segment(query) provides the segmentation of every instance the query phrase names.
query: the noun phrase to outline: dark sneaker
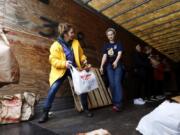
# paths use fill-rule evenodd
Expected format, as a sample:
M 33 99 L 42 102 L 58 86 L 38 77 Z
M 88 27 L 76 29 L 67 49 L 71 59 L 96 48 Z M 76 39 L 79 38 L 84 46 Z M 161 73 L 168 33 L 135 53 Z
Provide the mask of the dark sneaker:
M 165 96 L 164 95 L 160 95 L 158 96 L 155 97 L 159 100 L 161 100 L 165 99 Z
M 160 100 L 155 97 L 155 96 L 151 96 L 150 100 L 153 101 L 158 101 Z
M 48 111 L 44 111 L 38 122 L 39 123 L 46 123 L 44 122 L 48 121 L 49 117 L 48 116 Z

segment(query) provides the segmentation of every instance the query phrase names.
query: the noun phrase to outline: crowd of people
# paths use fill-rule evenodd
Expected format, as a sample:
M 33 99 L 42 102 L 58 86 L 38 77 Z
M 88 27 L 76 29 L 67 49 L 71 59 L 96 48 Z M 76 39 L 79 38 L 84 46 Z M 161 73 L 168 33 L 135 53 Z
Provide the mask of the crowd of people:
M 49 117 L 48 116 L 49 112 L 51 108 L 56 94 L 58 90 L 62 84 L 65 79 L 69 76 L 71 77 L 70 66 L 71 65 L 79 69 L 88 68 L 86 67 L 90 68 L 89 64 L 87 64 L 87 58 L 84 53 L 82 48 L 81 47 L 79 42 L 75 37 L 75 32 L 74 28 L 71 24 L 65 23 L 60 23 L 58 27 L 59 36 L 58 37 L 51 46 L 50 48 L 50 52 L 49 61 L 51 65 L 50 78 L 49 76 L 50 87 L 47 98 L 45 100 L 43 111 L 42 115 L 39 120 L 39 123 L 43 123 L 47 121 Z M 118 112 L 120 109 L 122 105 L 122 100 L 123 96 L 122 91 L 122 85 L 121 83 L 123 75 L 123 66 L 121 60 L 123 49 L 122 44 L 119 42 L 115 42 L 116 30 L 113 28 L 109 28 L 105 33 L 109 42 L 104 46 L 103 51 L 103 55 L 101 64 L 100 69 L 101 73 L 107 72 L 107 76 L 109 81 L 110 91 L 111 89 L 113 107 L 112 108 L 113 111 Z M 88 109 L 87 97 L 87 93 L 80 95 L 83 108 L 85 116 L 89 117 L 93 117 L 93 113 Z
M 171 79 L 171 68 L 166 58 L 162 58 L 157 54 L 153 53 L 152 48 L 148 46 L 146 46 L 144 47 L 138 44 L 139 45 L 136 45 L 134 54 L 133 55 L 133 60 L 134 64 L 133 68 L 134 84 L 134 104 L 140 105 L 144 105 L 146 103 L 144 102 L 149 102 L 161 100 L 165 98 L 165 93 L 169 92 L 168 91 L 168 87 Z
M 75 32 L 74 28 L 71 24 L 65 23 L 60 23 L 58 27 L 59 36 L 50 47 L 50 52 L 49 61 L 51 65 L 50 77 L 49 78 L 50 83 L 50 87 L 47 98 L 45 100 L 43 111 L 42 115 L 38 123 L 45 123 L 48 119 L 48 114 L 51 108 L 56 94 L 59 88 L 62 84 L 65 79 L 69 76 L 71 77 L 70 64 L 79 69 L 88 68 L 92 67 L 88 63 L 87 58 L 84 53 L 81 47 L 79 41 L 75 37 Z M 164 82 L 168 83 L 171 75 L 171 68 L 169 64 L 166 59 L 161 59 L 158 54 L 153 54 L 152 49 L 148 46 L 144 47 L 138 44 L 135 48 L 135 51 L 133 55 L 133 72 L 134 86 L 133 90 L 134 100 L 134 104 L 138 105 L 142 105 L 149 101 L 163 99 L 165 90 L 164 92 L 163 86 Z M 100 72 L 107 75 L 108 83 L 111 91 L 112 97 L 113 111 L 118 112 L 121 110 L 122 106 L 123 95 L 122 82 L 124 74 L 124 66 L 122 62 L 122 57 L 124 49 L 122 43 L 116 40 L 116 30 L 113 28 L 108 28 L 105 33 L 108 41 L 102 49 L 102 58 L 100 68 Z M 88 108 L 87 97 L 87 93 L 80 95 L 82 104 L 84 111 L 85 116 L 92 118 L 93 114 Z

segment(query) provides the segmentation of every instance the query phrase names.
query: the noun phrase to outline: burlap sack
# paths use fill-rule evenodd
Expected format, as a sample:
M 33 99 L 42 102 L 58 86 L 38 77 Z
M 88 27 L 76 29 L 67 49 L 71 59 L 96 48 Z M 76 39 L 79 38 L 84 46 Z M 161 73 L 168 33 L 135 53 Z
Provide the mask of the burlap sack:
M 23 99 L 24 97 L 22 108 L 21 117 L 21 121 L 26 121 L 30 119 L 34 116 L 34 110 L 35 104 L 38 99 L 36 95 L 33 93 L 28 92 L 24 92 L 23 95 Z
M 20 70 L 19 72 L 19 66 L 17 61 L 11 50 L 11 49 L 8 45 L 7 46 L 3 40 L 0 40 L 0 83 L 17 83 L 19 80 L 19 76 L 20 78 L 19 74 Z
M 0 124 L 18 123 L 18 122 L 22 121 L 26 121 L 30 119 L 34 116 L 34 108 L 35 104 L 38 100 L 38 96 L 33 93 L 29 92 L 25 92 L 22 94 L 16 94 L 11 96 L 11 95 L 0 96 Z
M 16 123 L 20 122 L 21 114 L 22 103 L 22 99 L 21 94 L 16 94 L 12 96 L 4 96 L 0 97 L 0 124 Z

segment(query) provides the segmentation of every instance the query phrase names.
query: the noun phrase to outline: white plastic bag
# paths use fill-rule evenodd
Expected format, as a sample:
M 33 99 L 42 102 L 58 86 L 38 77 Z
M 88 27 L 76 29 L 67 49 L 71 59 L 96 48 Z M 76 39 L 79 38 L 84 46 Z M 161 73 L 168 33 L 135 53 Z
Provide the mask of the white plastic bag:
M 164 101 L 164 102 L 157 107 L 157 108 L 147 115 L 142 118 L 139 123 L 136 129 L 137 130 L 144 135 L 180 135 L 180 104 L 176 103 L 171 103 L 168 101 Z
M 70 72 L 71 70 L 72 79 L 74 87 L 74 90 L 77 95 L 84 94 L 82 93 L 87 93 L 98 88 L 98 85 L 97 80 L 95 74 L 91 71 L 88 72 L 84 70 L 83 71 L 79 71 L 75 68 L 72 66 L 71 65 Z

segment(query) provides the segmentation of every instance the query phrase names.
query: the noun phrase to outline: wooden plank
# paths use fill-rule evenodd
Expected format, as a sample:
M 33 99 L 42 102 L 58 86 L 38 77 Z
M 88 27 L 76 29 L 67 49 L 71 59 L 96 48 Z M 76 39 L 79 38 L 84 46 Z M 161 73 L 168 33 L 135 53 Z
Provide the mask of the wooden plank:
M 112 19 L 117 22 L 119 23 L 117 24 L 120 24 L 127 20 L 129 20 L 131 18 L 137 17 L 143 15 L 141 14 L 145 14 L 152 11 L 159 9 L 159 7 L 160 7 L 169 3 L 173 1 L 172 0 L 168 0 L 164 1 L 161 0 L 153 1 L 152 0 L 150 1 L 147 3 L 146 3 L 139 7 L 131 11 L 121 15 L 122 16 L 119 16 L 115 18 Z
M 106 15 L 110 18 L 113 19 L 117 17 L 127 13 L 131 11 L 136 9 L 137 8 L 138 8 L 147 3 L 152 0 L 132 0 L 134 1 L 128 0 L 122 0 L 124 1 L 120 1 L 122 2 L 116 5 L 117 6 L 112 7 L 110 11 L 106 11 L 108 12 L 104 14 Z
M 98 69 L 95 69 L 96 74 L 98 79 L 100 88 L 98 88 L 102 90 L 100 92 L 102 96 L 103 98 L 104 96 L 103 100 L 104 104 L 111 104 L 112 99 L 108 92 L 109 90 L 106 88 L 104 83 L 101 77 L 100 72 Z
M 154 43 L 153 44 L 151 43 L 152 46 L 156 46 L 156 47 L 168 44 L 179 43 L 180 43 L 180 39 L 176 39 L 176 40 L 169 41 L 167 42 L 163 42 L 158 44 Z
M 156 33 L 152 33 L 148 35 L 140 36 L 142 37 L 146 37 L 150 35 L 152 36 L 150 37 L 154 37 L 163 35 L 175 32 L 178 32 L 180 29 L 180 27 L 178 26 L 176 27 L 172 27 L 169 29 L 165 29 L 164 31 L 160 31 Z
M 102 84 L 103 85 L 100 80 L 100 77 L 98 75 L 98 71 L 97 70 L 93 71 L 95 72 L 97 78 L 99 78 L 98 81 L 99 89 L 102 90 L 98 92 L 101 94 L 102 98 L 100 99 L 104 102 L 102 103 L 106 103 L 107 99 L 105 94 L 104 93 L 103 88 Z
M 179 44 L 177 43 L 173 44 L 169 44 L 157 47 L 159 49 L 169 49 L 179 47 Z
M 139 36 L 142 37 L 140 36 L 148 35 L 154 33 L 160 32 L 164 30 L 170 29 L 174 27 L 176 27 L 180 25 L 180 19 L 175 18 L 175 19 L 172 20 L 167 22 L 163 22 L 162 24 L 155 25 L 151 27 L 148 27 L 142 30 L 137 30 L 132 32 Z
M 115 18 L 113 17 L 117 15 L 118 14 L 122 14 L 120 13 L 124 14 L 123 13 L 128 11 L 133 8 L 133 7 L 138 5 L 143 2 L 145 1 L 143 0 L 132 0 L 134 1 L 126 0 L 125 1 L 123 0 L 122 1 L 110 8 L 102 12 L 102 13 L 110 18 Z
M 157 22 L 162 20 L 160 19 L 163 19 L 167 17 L 171 17 L 171 15 L 175 15 L 176 13 L 180 13 L 180 9 L 178 9 L 178 10 L 167 13 L 169 14 L 164 14 L 157 18 L 156 18 L 149 20 L 146 21 L 135 25 L 131 27 L 125 28 L 129 30 L 130 30 L 135 28 L 141 26 L 145 25 L 150 24 L 153 22 Z
M 97 10 L 99 10 L 106 6 L 108 4 L 113 2 L 113 0 L 103 0 L 101 1 L 97 0 L 93 0 L 91 1 L 87 4 Z
M 166 14 L 170 14 L 171 12 L 175 13 L 174 12 L 179 10 L 178 8 L 180 5 L 180 4 L 176 3 L 176 1 L 174 2 L 171 1 L 171 2 L 164 4 L 163 6 L 156 9 L 152 11 L 148 12 L 144 11 L 146 12 L 143 12 L 143 14 L 138 16 L 133 17 L 131 16 L 126 16 L 129 18 L 126 20 L 124 20 L 120 23 L 119 24 L 126 28 L 130 28 L 136 26 L 138 24 L 142 24 L 149 21 L 158 19 L 165 15 Z
M 105 5 L 105 6 L 98 10 L 100 12 L 102 12 L 112 7 L 120 2 L 122 0 L 114 0 L 110 3 Z
M 148 23 L 147 23 L 144 25 L 140 25 L 130 29 L 127 29 L 131 32 L 132 32 L 136 30 L 142 30 L 148 27 L 152 27 L 152 26 L 160 24 L 164 22 L 172 20 L 176 18 L 179 18 L 180 16 L 180 12 L 176 12 L 178 13 L 173 13 L 164 17 L 163 17 L 160 19 L 153 20 L 152 22 Z
M 94 92 L 95 91 L 92 91 L 88 93 L 89 99 L 91 103 L 91 106 L 89 107 L 90 109 L 93 108 L 97 108 L 99 104 L 98 101 L 98 100 L 95 95 Z
M 163 37 L 158 38 L 160 37 L 146 39 L 146 42 L 151 43 L 158 43 L 158 44 L 163 42 L 167 42 L 172 40 L 176 40 L 176 39 L 180 38 L 180 32 L 179 34 L 175 34 L 167 35 Z M 142 37 L 142 39 L 143 39 L 143 38 Z
M 153 33 L 149 34 L 151 33 L 147 34 L 146 34 L 142 36 L 139 36 L 137 33 L 138 37 L 145 38 L 148 38 L 146 37 L 150 38 L 149 37 L 154 38 L 163 36 L 176 33 L 177 32 L 180 30 L 180 26 L 179 28 L 180 25 L 176 27 L 172 27 L 168 29 L 166 29 L 163 31 L 164 30 L 157 32 Z
M 103 98 L 102 100 L 103 96 L 100 92 L 101 91 L 95 90 L 93 91 L 92 91 L 96 99 L 98 106 L 103 106 L 104 105 Z

